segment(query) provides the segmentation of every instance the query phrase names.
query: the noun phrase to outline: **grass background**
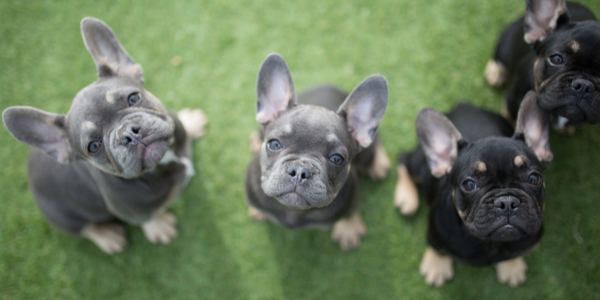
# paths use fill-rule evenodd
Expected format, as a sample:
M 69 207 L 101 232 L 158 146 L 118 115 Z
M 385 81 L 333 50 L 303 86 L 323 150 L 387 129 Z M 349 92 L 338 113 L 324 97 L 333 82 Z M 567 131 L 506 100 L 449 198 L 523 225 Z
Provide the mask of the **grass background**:
M 551 140 L 555 158 L 545 173 L 547 192 L 544 235 L 540 247 L 525 257 L 529 267 L 527 283 L 515 290 L 496 282 L 494 268 L 455 264 L 455 278 L 439 290 L 426 285 L 417 270 L 425 245 L 427 207 L 423 205 L 414 218 L 400 218 L 392 204 L 396 173 L 380 184 L 362 179 L 362 213 L 369 231 L 360 248 L 345 254 L 324 231 L 290 231 L 270 223 L 256 224 L 247 217 L 243 186 L 244 171 L 252 156 L 248 149 L 248 134 L 256 128 L 254 88 L 258 67 L 269 52 L 278 52 L 287 60 L 298 92 L 323 83 L 333 83 L 349 90 L 373 72 L 385 75 L 390 87 L 389 107 L 379 131 L 391 157 L 415 146 L 414 120 L 419 110 L 427 105 L 446 112 L 460 97 L 494 111 L 500 111 L 502 93 L 487 86 L 481 74 L 502 28 L 524 12 L 524 1 L 478 1 L 464 0 L 416 1 L 193 1 L 0 1 L 0 109 L 15 105 L 26 105 L 57 113 L 66 113 L 76 92 L 96 79 L 94 65 L 82 42 L 78 22 L 87 15 L 107 21 L 133 58 L 143 66 L 147 88 L 171 109 L 202 108 L 210 118 L 206 136 L 195 147 L 197 175 L 172 209 L 180 220 L 179 236 L 170 246 L 152 246 L 137 227 L 127 226 L 131 243 L 124 253 L 109 257 L 89 241 L 71 238 L 51 228 L 44 220 L 27 188 L 26 161 L 28 147 L 15 141 L 4 128 L 0 128 L 0 299 L 339 299 L 440 298 L 583 299 L 600 298 L 600 217 L 600 172 L 600 126 L 585 126 L 570 138 L 552 132 Z M 594 13 L 600 14 L 600 1 L 585 0 Z M 174 56 L 183 58 L 180 66 L 170 64 Z M 578 244 L 574 230 L 583 238 Z

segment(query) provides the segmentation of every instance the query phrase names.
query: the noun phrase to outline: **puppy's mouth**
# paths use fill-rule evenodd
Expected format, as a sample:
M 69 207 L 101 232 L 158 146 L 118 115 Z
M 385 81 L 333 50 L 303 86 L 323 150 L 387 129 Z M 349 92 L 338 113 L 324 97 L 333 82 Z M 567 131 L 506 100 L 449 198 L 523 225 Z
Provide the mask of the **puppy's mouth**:
M 508 222 L 507 223 L 498 227 L 489 234 L 486 238 L 490 240 L 499 241 L 512 241 L 517 240 L 527 235 L 525 231 L 517 226 Z
M 284 189 L 273 197 L 277 199 L 281 204 L 291 208 L 303 210 L 314 208 L 319 208 L 327 206 L 331 202 L 326 200 L 324 195 L 318 195 L 320 196 L 313 195 L 311 198 L 311 193 L 304 188 L 303 186 L 299 185 L 291 184 L 288 188 Z
M 289 207 L 304 210 L 308 209 L 312 207 L 313 207 L 303 196 L 298 193 L 294 191 L 292 192 L 286 193 L 276 197 L 280 203 L 281 203 Z

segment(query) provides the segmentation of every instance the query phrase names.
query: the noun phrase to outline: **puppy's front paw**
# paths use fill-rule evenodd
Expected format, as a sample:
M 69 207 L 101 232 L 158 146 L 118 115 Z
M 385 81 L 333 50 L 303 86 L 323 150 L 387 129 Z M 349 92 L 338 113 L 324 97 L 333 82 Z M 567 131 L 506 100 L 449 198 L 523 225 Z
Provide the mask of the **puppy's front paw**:
M 255 221 L 260 222 L 264 222 L 268 218 L 266 214 L 263 213 L 257 209 L 251 206 L 249 206 L 248 209 L 248 213 L 249 217 Z
M 186 108 L 179 111 L 178 113 L 178 117 L 182 124 L 190 139 L 195 139 L 199 138 L 204 135 L 205 131 L 205 126 L 209 120 L 202 110 L 198 109 L 191 110 Z
M 498 281 L 502 283 L 507 284 L 511 287 L 516 287 L 521 284 L 525 282 L 526 278 L 527 265 L 522 257 L 518 257 L 513 259 L 501 262 L 496 265 L 496 273 Z
M 167 244 L 171 242 L 177 235 L 177 220 L 175 216 L 171 213 L 165 211 L 156 215 L 151 219 L 147 221 L 142 224 L 142 228 L 145 235 L 150 242 L 154 244 L 160 243 L 161 244 Z
M 508 72 L 505 66 L 499 62 L 492 59 L 488 61 L 488 62 L 485 68 L 484 75 L 489 85 L 497 88 L 503 86 L 506 82 L 508 78 Z
M 428 246 L 423 256 L 422 261 L 420 265 L 420 274 L 425 277 L 426 284 L 438 287 L 440 287 L 448 280 L 452 279 L 453 275 L 453 269 L 452 260 L 450 257 L 442 255 L 429 246 Z
M 394 200 L 394 204 L 400 211 L 404 215 L 414 215 L 419 207 L 418 194 L 417 188 L 412 180 L 408 171 L 404 165 L 400 164 L 398 167 L 398 179 L 397 184 L 395 190 Z
M 90 240 L 94 243 L 104 252 L 108 254 L 113 254 L 121 252 L 124 250 L 127 244 L 126 231 L 122 226 L 115 223 L 90 223 L 83 228 L 81 232 L 82 236 Z
M 352 249 L 357 248 L 360 244 L 361 237 L 363 237 L 366 233 L 366 227 L 359 213 L 355 212 L 350 218 L 344 218 L 337 221 L 334 225 L 332 231 L 331 237 L 333 241 L 339 243 L 342 250 L 346 251 Z
M 381 143 L 377 142 L 375 149 L 375 153 L 373 161 L 369 167 L 367 171 L 369 175 L 373 181 L 378 181 L 382 180 L 386 178 L 391 165 L 391 163 L 385 149 Z

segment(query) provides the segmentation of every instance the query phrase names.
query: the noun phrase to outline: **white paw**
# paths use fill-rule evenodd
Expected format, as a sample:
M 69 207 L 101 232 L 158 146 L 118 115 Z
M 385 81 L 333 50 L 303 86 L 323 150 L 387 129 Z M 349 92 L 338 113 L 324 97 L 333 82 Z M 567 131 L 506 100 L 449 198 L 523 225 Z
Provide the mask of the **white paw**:
M 178 113 L 178 117 L 182 124 L 188 135 L 191 139 L 195 139 L 199 138 L 204 135 L 205 131 L 205 126 L 209 120 L 202 110 L 198 109 L 191 110 L 186 108 L 179 111 Z
M 400 164 L 398 167 L 398 179 L 397 184 L 395 190 L 394 200 L 394 204 L 400 211 L 404 215 L 414 215 L 419 207 L 418 191 L 408 171 L 404 165 Z
M 108 254 L 113 254 L 121 252 L 124 250 L 127 244 L 126 231 L 122 226 L 115 223 L 90 223 L 83 228 L 81 232 L 82 236 L 90 240 L 94 243 L 104 252 Z
M 448 280 L 452 279 L 453 275 L 453 269 L 452 260 L 450 257 L 442 255 L 429 246 L 428 246 L 423 256 L 422 261 L 420 265 L 420 274 L 425 277 L 426 284 L 438 287 L 440 287 Z
M 525 282 L 526 278 L 527 265 L 522 257 L 518 257 L 513 259 L 501 262 L 496 265 L 496 273 L 498 281 L 502 283 L 507 284 L 511 287 L 516 287 L 521 284 Z
M 260 222 L 264 222 L 266 219 L 267 221 L 268 216 L 257 209 L 251 206 L 249 206 L 248 209 L 248 213 L 249 217 L 255 221 Z
M 260 136 L 258 131 L 255 131 L 250 134 L 250 149 L 252 152 L 253 153 L 259 153 L 261 149 L 262 145 L 262 141 L 260 140 Z
M 145 235 L 150 242 L 154 244 L 160 243 L 161 244 L 167 244 L 171 242 L 177 235 L 177 220 L 175 216 L 171 213 L 165 211 L 156 215 L 151 219 L 142 224 L 142 228 Z
M 367 171 L 369 175 L 373 181 L 378 181 L 382 180 L 386 178 L 391 165 L 390 160 L 382 144 L 378 142 L 375 147 L 375 153 L 373 161 L 369 167 Z
M 360 245 L 361 238 L 366 234 L 366 227 L 359 213 L 355 212 L 350 218 L 344 218 L 337 221 L 334 225 L 332 231 L 331 237 L 334 242 L 339 242 L 341 249 L 345 251 L 356 248 Z
M 487 64 L 485 68 L 484 75 L 489 85 L 493 87 L 501 87 L 507 81 L 508 77 L 508 72 L 506 68 L 500 63 L 492 59 L 490 59 Z

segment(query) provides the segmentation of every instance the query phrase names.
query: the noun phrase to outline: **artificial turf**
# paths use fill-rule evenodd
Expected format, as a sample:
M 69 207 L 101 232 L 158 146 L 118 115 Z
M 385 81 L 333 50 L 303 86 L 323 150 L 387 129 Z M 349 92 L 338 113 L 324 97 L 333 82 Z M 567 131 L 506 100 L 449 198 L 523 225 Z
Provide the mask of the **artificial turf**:
M 0 109 L 16 105 L 32 106 L 55 113 L 66 113 L 76 92 L 96 79 L 94 65 L 81 40 L 79 21 L 86 16 L 98 17 L 110 25 L 133 58 L 144 67 L 145 87 L 175 111 L 186 107 L 203 109 L 210 119 L 206 135 L 194 146 L 196 177 L 171 209 L 180 221 L 178 238 L 168 246 L 154 246 L 145 239 L 140 228 L 127 226 L 131 243 L 124 253 L 112 256 L 104 254 L 91 242 L 62 234 L 45 223 L 28 189 L 26 170 L 28 147 L 14 140 L 4 128 L 0 128 L 0 299 L 429 299 L 600 299 L 600 188 L 600 126 L 584 126 L 573 136 L 550 134 L 555 159 L 544 174 L 547 188 L 544 236 L 538 248 L 524 257 L 529 265 L 526 284 L 514 290 L 496 281 L 494 268 L 455 264 L 455 278 L 439 289 L 427 286 L 417 270 L 425 247 L 427 208 L 424 204 L 413 218 L 400 217 L 393 205 L 395 171 L 381 184 L 361 179 L 362 213 L 369 232 L 358 250 L 344 252 L 330 240 L 329 232 L 314 230 L 289 230 L 270 223 L 255 223 L 247 217 L 243 181 L 246 167 L 251 158 L 248 135 L 255 129 L 255 79 L 262 60 L 271 52 L 278 52 L 287 60 L 298 92 L 328 82 L 349 90 L 372 73 L 381 73 L 387 78 L 390 90 L 389 106 L 379 132 L 391 158 L 415 146 L 414 119 L 422 107 L 433 107 L 444 112 L 460 99 L 500 112 L 502 93 L 487 86 L 481 74 L 502 28 L 524 12 L 523 0 L 357 1 L 61 1 L 0 1 Z M 581 1 L 600 15 L 600 2 L 593 0 Z M 170 62 L 178 55 L 182 63 L 176 66 Z

